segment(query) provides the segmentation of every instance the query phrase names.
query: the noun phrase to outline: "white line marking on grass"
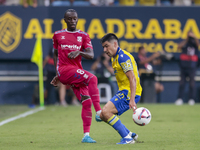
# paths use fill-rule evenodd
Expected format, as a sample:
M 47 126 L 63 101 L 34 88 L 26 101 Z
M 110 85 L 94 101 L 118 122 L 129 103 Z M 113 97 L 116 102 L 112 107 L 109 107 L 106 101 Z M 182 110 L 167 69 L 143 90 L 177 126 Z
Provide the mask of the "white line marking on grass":
M 1 126 L 12 121 L 19 119 L 23 117 L 26 117 L 27 116 L 35 113 L 45 109 L 45 107 L 40 107 L 33 110 L 29 111 L 28 111 L 15 117 L 10 118 L 0 122 L 0 126 Z

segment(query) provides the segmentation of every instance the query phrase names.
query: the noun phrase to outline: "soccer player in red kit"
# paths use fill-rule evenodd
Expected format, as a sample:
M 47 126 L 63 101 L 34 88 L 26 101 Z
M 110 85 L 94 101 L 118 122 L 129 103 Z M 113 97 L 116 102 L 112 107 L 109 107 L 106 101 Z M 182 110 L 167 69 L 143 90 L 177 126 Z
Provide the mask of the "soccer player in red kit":
M 97 86 L 97 77 L 89 72 L 83 69 L 81 62 L 82 57 L 88 59 L 92 59 L 94 56 L 93 47 L 90 38 L 88 34 L 80 30 L 76 29 L 76 27 L 78 20 L 78 16 L 77 12 L 73 9 L 68 9 L 64 15 L 64 20 L 67 25 L 67 29 L 63 29 L 55 32 L 53 38 L 54 56 L 54 60 L 56 68 L 56 75 L 51 82 L 55 87 L 60 82 L 66 85 L 71 85 L 72 89 L 79 100 L 82 104 L 82 111 L 81 115 L 83 123 L 83 127 L 84 135 L 82 142 L 87 143 L 96 143 L 96 141 L 92 139 L 89 135 L 92 118 L 92 112 L 91 110 L 92 102 L 96 112 L 96 120 L 98 120 L 101 110 L 100 104 L 99 93 Z

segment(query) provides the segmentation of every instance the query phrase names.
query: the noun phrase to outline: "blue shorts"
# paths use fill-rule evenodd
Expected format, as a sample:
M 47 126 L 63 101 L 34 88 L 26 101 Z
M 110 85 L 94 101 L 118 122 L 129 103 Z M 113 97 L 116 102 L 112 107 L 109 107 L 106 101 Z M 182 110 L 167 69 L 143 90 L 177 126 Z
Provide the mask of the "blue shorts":
M 129 103 L 130 99 L 127 98 L 127 93 L 129 92 L 125 91 L 119 91 L 114 95 L 116 96 L 112 97 L 110 101 L 113 103 L 118 111 L 117 115 L 121 115 L 122 114 L 129 109 Z M 141 96 L 136 95 L 135 98 L 135 103 L 137 104 L 139 101 L 141 97 Z

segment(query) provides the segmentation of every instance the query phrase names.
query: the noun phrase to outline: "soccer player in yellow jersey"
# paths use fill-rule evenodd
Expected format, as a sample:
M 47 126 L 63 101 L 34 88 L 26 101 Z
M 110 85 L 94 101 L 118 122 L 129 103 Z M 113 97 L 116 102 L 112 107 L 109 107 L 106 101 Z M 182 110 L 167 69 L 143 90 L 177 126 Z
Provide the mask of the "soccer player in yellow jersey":
M 119 133 L 122 138 L 120 142 L 116 144 L 134 144 L 138 137 L 139 136 L 135 133 L 130 132 L 121 122 L 117 115 L 121 115 L 122 114 L 129 109 L 133 109 L 134 112 L 137 108 L 138 107 L 136 105 L 140 99 L 141 95 L 142 89 L 140 82 L 137 66 L 133 56 L 129 53 L 127 51 L 123 50 L 119 47 L 117 35 L 110 33 L 108 34 L 107 34 L 101 39 L 101 43 L 103 47 L 104 52 L 109 56 L 111 57 L 112 62 L 112 66 L 114 69 L 115 74 L 119 90 L 116 94 L 103 108 L 100 114 L 100 119 L 112 126 Z

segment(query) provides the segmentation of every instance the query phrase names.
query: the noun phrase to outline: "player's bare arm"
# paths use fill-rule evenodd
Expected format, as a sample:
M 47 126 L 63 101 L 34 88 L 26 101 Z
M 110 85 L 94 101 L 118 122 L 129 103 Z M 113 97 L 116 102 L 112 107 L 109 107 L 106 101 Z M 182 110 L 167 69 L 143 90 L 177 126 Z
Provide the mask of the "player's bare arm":
M 179 43 L 178 48 L 179 49 L 183 48 L 183 47 L 188 41 L 188 39 L 185 40 Z
M 54 55 L 53 55 L 55 70 L 56 68 L 58 55 L 58 50 L 56 49 L 54 49 Z M 56 73 L 57 75 L 57 70 Z
M 193 32 L 191 32 L 187 35 L 195 39 L 195 43 L 198 48 L 199 45 L 199 40 L 198 39 Z
M 85 51 L 80 53 L 81 56 L 87 59 L 93 59 L 94 58 L 94 54 L 93 49 L 89 48 L 86 48 Z
M 139 64 L 144 65 L 146 63 L 148 63 L 152 61 L 161 55 L 161 53 L 159 52 L 157 52 L 151 55 L 151 56 L 144 60 L 141 60 L 139 63 Z
M 114 70 L 112 66 L 110 66 L 109 62 L 110 61 L 105 59 L 103 62 L 103 64 L 108 71 L 112 74 L 114 74 Z
M 46 56 L 43 62 L 43 69 L 45 67 L 47 63 L 50 58 L 49 54 L 48 56 Z
M 73 59 L 80 55 L 85 58 L 88 59 L 93 59 L 94 55 L 94 53 L 92 49 L 90 48 L 86 48 L 84 52 L 80 51 L 74 51 L 69 53 L 68 56 L 69 58 Z
M 56 71 L 56 75 L 51 82 L 52 85 L 54 86 L 58 86 L 59 82 L 60 82 L 57 75 L 57 69 Z M 54 57 L 53 55 L 55 69 L 56 69 L 57 61 L 58 54 L 58 50 L 56 49 L 54 49 Z
M 136 103 L 135 104 L 135 99 L 136 85 L 136 79 L 134 74 L 132 70 L 130 70 L 126 72 L 126 76 L 128 77 L 130 83 L 130 87 L 131 93 L 129 105 L 130 109 L 133 109 L 133 113 L 137 108 Z

